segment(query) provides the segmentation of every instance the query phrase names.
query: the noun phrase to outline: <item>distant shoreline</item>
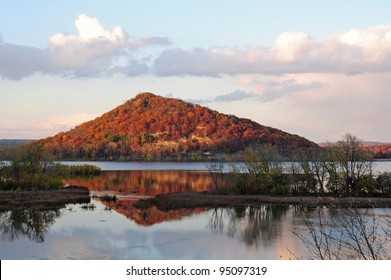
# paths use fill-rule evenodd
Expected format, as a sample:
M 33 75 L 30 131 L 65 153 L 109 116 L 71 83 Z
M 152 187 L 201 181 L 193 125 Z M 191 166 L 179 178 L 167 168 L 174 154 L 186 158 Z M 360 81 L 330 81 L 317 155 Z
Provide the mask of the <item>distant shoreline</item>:
M 205 162 L 206 163 L 217 162 L 221 161 L 221 157 L 215 156 L 217 157 L 204 158 L 197 160 L 184 159 L 180 160 L 176 159 L 162 159 L 160 160 L 156 159 L 152 160 L 148 160 L 140 158 L 141 159 L 128 160 L 112 159 L 114 160 L 102 159 L 98 159 L 94 160 L 88 159 L 55 159 L 54 162 L 91 162 L 89 163 L 98 162 L 102 162 L 125 163 L 138 163 L 136 162 L 145 163 L 166 163 L 164 162 L 171 163 L 201 163 Z M 375 158 L 371 161 L 376 162 L 383 162 L 383 161 L 387 162 L 391 161 L 391 158 Z M 224 161 L 224 163 L 228 164 L 232 162 L 230 161 Z M 240 159 L 238 162 L 242 162 Z M 289 162 L 289 160 L 285 161 Z M 234 162 L 236 161 L 231 161 Z
M 22 191 L 6 190 L 0 190 L 0 211 L 5 211 L 23 209 L 44 210 L 53 209 L 57 209 L 62 207 L 69 203 L 90 203 L 90 194 L 88 188 L 82 187 L 66 187 L 61 189 L 45 190 Z
M 232 207 L 253 206 L 257 206 L 266 204 L 283 205 L 321 206 L 341 207 L 345 206 L 362 207 L 369 207 L 384 208 L 391 207 L 391 198 L 373 197 L 351 197 L 317 196 L 282 196 L 260 195 L 221 195 L 205 193 L 190 192 L 188 193 L 175 193 L 160 195 L 153 198 L 142 200 L 135 204 L 136 207 L 141 208 L 148 208 L 152 206 L 156 206 L 160 210 L 164 211 L 185 208 L 212 207 Z

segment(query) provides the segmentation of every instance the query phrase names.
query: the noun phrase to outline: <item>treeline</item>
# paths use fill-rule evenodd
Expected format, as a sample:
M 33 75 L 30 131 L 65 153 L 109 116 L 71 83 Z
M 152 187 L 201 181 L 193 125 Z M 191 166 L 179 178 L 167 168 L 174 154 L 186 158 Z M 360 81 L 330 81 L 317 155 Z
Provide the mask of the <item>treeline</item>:
M 373 154 L 375 159 L 391 159 L 391 144 L 379 144 L 381 145 L 367 146 L 364 148 L 369 151 Z
M 373 154 L 365 149 L 362 143 L 357 137 L 347 133 L 343 138 L 334 145 L 323 149 L 318 149 L 299 154 L 294 154 L 288 162 L 275 147 L 268 145 L 262 146 L 258 149 L 246 148 L 242 154 L 244 162 L 231 164 L 231 175 L 223 172 L 224 164 L 220 163 L 211 163 L 209 169 L 218 192 L 232 191 L 238 193 L 267 194 L 303 194 L 344 195 L 348 196 L 357 195 L 391 195 L 391 172 L 375 174 L 373 170 Z
M 80 176 L 98 175 L 101 171 L 98 167 L 90 165 L 68 166 L 53 163 L 52 156 L 46 151 L 42 142 L 34 142 L 26 145 L 9 148 L 4 151 L 0 163 L 0 190 L 39 190 L 59 188 L 63 186 L 63 178 L 69 176 L 77 175 Z

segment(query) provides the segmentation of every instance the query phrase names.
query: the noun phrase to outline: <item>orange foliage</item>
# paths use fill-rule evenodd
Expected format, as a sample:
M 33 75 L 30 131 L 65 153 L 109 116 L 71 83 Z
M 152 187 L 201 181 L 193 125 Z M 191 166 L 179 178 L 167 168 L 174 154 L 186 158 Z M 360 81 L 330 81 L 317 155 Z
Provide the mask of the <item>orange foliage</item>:
M 318 146 L 304 138 L 286 133 L 280 130 L 264 126 L 247 119 L 241 119 L 231 115 L 221 114 L 208 108 L 171 98 L 165 98 L 148 93 L 142 93 L 118 107 L 91 121 L 82 124 L 67 132 L 60 133 L 52 137 L 43 140 L 47 149 L 51 150 L 60 159 L 120 159 L 126 160 L 143 159 L 163 159 L 187 156 L 192 152 L 219 152 L 232 153 L 243 149 L 249 145 L 255 145 L 268 143 L 279 146 L 281 151 L 290 151 L 300 149 L 305 149 Z

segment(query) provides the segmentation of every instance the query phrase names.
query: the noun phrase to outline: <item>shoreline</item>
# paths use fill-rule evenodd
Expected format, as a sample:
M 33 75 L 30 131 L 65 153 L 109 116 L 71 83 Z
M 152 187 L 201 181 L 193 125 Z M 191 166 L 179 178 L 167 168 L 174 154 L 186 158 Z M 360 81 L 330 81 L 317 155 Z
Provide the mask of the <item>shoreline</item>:
M 262 204 L 285 205 L 318 206 L 345 207 L 343 206 L 384 208 L 391 207 L 391 198 L 375 197 L 346 197 L 324 196 L 282 196 L 260 195 L 224 195 L 193 192 L 187 193 L 175 193 L 160 195 L 149 199 L 141 200 L 134 205 L 138 208 L 148 208 L 154 206 L 161 210 L 165 211 L 184 208 L 189 208 L 208 207 L 212 208 L 217 207 L 232 207 L 257 206 Z
M 88 188 L 71 186 L 59 189 L 47 190 L 36 190 L 28 191 L 0 190 L 0 211 L 6 211 L 23 209 L 44 210 L 61 208 L 70 203 L 74 204 L 81 203 L 90 203 L 90 194 Z

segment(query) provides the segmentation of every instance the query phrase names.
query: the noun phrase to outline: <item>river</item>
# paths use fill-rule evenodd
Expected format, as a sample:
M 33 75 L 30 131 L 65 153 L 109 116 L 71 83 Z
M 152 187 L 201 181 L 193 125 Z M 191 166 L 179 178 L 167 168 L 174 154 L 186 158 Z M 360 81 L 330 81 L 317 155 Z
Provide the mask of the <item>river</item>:
M 203 208 L 182 210 L 160 211 L 155 208 L 141 210 L 133 207 L 133 203 L 142 197 L 172 192 L 209 190 L 213 185 L 208 169 L 208 163 L 154 163 L 92 162 L 102 168 L 102 174 L 96 177 L 68 179 L 67 183 L 87 186 L 94 193 L 110 192 L 121 198 L 114 202 L 104 202 L 94 199 L 87 205 L 67 205 L 61 209 L 41 211 L 27 210 L 19 210 L 0 212 L 0 259 L 273 259 L 317 258 L 309 254 L 310 248 L 303 243 L 303 234 L 308 238 L 308 228 L 302 215 L 302 207 L 262 205 L 258 207 L 224 208 Z M 377 162 L 377 170 L 390 171 L 391 162 Z M 391 212 L 387 209 L 376 209 L 376 217 L 390 217 Z M 330 209 L 323 209 L 326 217 L 340 217 Z M 316 210 L 311 218 L 316 221 Z M 368 222 L 372 216 L 367 214 Z M 69 164 L 81 164 L 76 161 Z

